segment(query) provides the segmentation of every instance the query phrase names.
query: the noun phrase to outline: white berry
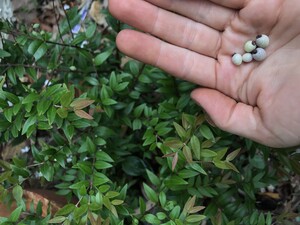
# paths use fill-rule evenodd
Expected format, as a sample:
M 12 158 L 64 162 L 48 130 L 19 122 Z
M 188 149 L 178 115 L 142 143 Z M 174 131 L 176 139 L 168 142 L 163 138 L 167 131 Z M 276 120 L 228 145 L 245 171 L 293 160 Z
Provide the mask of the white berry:
M 247 53 L 243 54 L 242 58 L 243 62 L 246 62 L 247 63 L 252 61 L 253 59 L 253 57 L 251 53 Z
M 244 50 L 247 52 L 251 52 L 256 49 L 257 45 L 256 47 L 256 42 L 254 41 L 247 41 L 244 46 Z
M 259 48 L 255 49 L 252 53 L 253 59 L 257 61 L 263 61 L 266 57 L 266 51 L 262 48 Z
M 241 65 L 243 60 L 242 61 L 242 56 L 240 54 L 236 53 L 235 52 L 232 56 L 232 60 L 233 64 L 237 65 L 237 66 Z
M 259 34 L 256 38 L 256 42 L 255 40 L 257 46 L 261 48 L 265 48 L 268 47 L 270 40 L 268 36 L 263 34 L 260 35 Z

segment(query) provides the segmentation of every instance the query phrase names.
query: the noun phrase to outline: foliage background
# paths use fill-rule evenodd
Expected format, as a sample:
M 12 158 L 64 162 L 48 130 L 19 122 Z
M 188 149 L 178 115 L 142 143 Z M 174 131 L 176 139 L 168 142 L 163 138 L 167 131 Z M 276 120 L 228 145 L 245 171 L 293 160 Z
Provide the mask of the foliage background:
M 195 85 L 175 78 L 158 69 L 127 58 L 115 46 L 116 35 L 120 30 L 129 27 L 112 18 L 106 10 L 101 11 L 106 17 L 107 25 L 102 27 L 90 18 L 83 20 L 75 4 L 70 10 L 63 10 L 64 18 L 57 19 L 57 32 L 44 30 L 41 24 L 24 25 L 5 21 L 0 22 L 3 48 L 0 52 L 0 140 L 2 144 L 0 166 L 0 202 L 8 206 L 14 201 L 16 205 L 9 216 L 0 218 L 1 224 L 44 224 L 51 223 L 66 224 L 205 224 L 222 225 L 249 224 L 253 225 L 288 224 L 297 224 L 299 209 L 299 193 L 300 155 L 296 149 L 274 150 L 222 131 L 212 125 L 203 111 L 190 99 L 189 94 Z M 51 190 L 68 201 L 54 212 L 49 208 L 46 215 L 41 203 L 34 207 L 33 203 L 26 207 L 25 192 L 33 188 L 40 190 Z M 71 33 L 72 29 L 80 22 L 83 26 L 78 34 Z M 11 151 L 12 146 L 19 146 L 23 151 Z M 2 34 L 9 34 L 8 39 Z

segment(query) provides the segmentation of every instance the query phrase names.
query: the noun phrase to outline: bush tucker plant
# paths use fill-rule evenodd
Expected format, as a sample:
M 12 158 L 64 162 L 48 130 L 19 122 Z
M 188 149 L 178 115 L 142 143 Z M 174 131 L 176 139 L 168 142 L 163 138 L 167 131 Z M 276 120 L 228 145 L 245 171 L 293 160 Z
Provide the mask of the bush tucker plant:
M 271 185 L 281 187 L 283 183 L 289 183 L 299 171 L 299 154 L 292 149 L 276 151 L 222 131 L 211 125 L 202 111 L 190 98 L 189 93 L 196 85 L 175 78 L 158 69 L 133 60 L 127 60 L 116 48 L 115 41 L 116 33 L 126 26 L 108 15 L 107 19 L 109 26 L 101 31 L 93 21 L 85 21 L 85 29 L 74 35 L 70 32 L 80 19 L 74 7 L 59 26 L 59 35 L 54 39 L 52 33 L 41 31 L 38 24 L 28 27 L 0 22 L 1 33 L 9 34 L 9 39 L 2 38 L 3 47 L 0 51 L 0 133 L 0 140 L 3 146 L 0 163 L 0 202 L 6 205 L 16 202 L 17 206 L 10 216 L 0 218 L 1 224 L 110 224 L 114 225 L 129 224 L 143 224 L 190 225 L 194 224 L 231 225 L 245 224 L 249 225 L 295 224 L 297 209 L 293 203 L 295 192 L 288 196 L 279 196 L 276 191 L 270 199 L 271 203 L 268 209 L 260 199 L 269 197 L 261 191 Z M 55 190 L 58 195 L 66 197 L 69 202 L 52 215 L 50 210 L 43 217 L 41 202 L 35 209 L 32 204 L 29 210 L 25 205 L 24 192 L 29 188 Z M 28 151 L 8 153 L 7 146 L 15 146 L 24 143 Z

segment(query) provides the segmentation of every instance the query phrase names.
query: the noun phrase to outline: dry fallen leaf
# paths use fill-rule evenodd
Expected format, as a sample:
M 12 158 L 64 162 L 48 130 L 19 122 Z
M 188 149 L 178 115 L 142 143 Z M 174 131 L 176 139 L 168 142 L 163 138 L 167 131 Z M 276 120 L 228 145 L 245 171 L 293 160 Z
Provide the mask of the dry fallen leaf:
M 102 9 L 104 9 L 105 8 L 107 4 L 105 3 L 101 3 L 98 1 L 93 1 L 90 8 L 89 14 L 92 19 L 99 25 L 103 25 L 101 26 L 106 27 L 107 25 L 106 21 L 105 16 L 102 12 L 101 14 Z
M 2 150 L 0 150 L 2 159 L 5 161 L 11 159 L 17 155 L 21 153 L 21 149 L 23 149 L 26 145 L 27 147 L 28 143 L 26 141 L 21 143 L 17 145 L 15 145 L 9 144 L 4 146 Z
M 28 190 L 24 190 L 23 198 L 25 201 L 28 212 L 30 208 L 30 204 L 33 202 L 35 208 L 36 208 L 39 201 L 42 203 L 42 215 L 43 217 L 47 216 L 47 210 L 50 206 L 51 210 L 51 214 L 53 215 L 68 202 L 66 200 L 64 197 L 58 195 L 53 191 L 48 190 L 32 189 L 26 189 Z M 5 205 L 0 203 L 0 217 L 8 217 L 11 213 L 16 207 L 16 204 L 14 203 L 9 207 Z

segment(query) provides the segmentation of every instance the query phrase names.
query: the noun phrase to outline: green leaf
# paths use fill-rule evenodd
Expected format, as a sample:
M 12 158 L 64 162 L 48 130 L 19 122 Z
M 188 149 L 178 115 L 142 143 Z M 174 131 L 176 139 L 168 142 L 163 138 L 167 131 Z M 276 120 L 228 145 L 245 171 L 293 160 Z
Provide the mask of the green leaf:
M 11 170 L 11 164 L 5 161 L 0 159 L 0 166 L 6 170 Z
M 122 164 L 122 168 L 125 173 L 131 176 L 139 176 L 143 174 L 145 174 L 145 170 L 146 166 L 143 160 L 138 157 L 134 156 L 130 156 L 125 158 Z
M 134 75 L 138 75 L 140 71 L 140 64 L 139 62 L 135 60 L 131 60 L 130 62 L 129 60 L 129 66 L 130 72 Z
M 97 146 L 101 146 L 106 145 L 107 141 L 106 143 L 106 140 L 100 137 L 96 137 L 95 139 L 95 143 Z
M 146 172 L 149 179 L 151 183 L 158 187 L 160 186 L 160 182 L 161 183 L 159 178 L 154 173 L 147 169 L 146 168 Z
M 181 185 L 186 185 L 189 183 L 180 177 L 175 175 L 174 175 L 170 177 L 165 180 L 165 185 L 169 187 L 171 187 Z
M 72 92 L 69 92 L 65 93 L 61 96 L 60 101 L 61 105 L 64 107 L 69 107 L 74 97 L 74 94 Z
M 23 126 L 22 133 L 22 135 L 26 133 L 28 131 L 29 127 L 30 127 L 36 123 L 36 116 L 33 116 L 29 117 L 26 121 Z
M 9 120 L 10 124 L 12 122 L 13 112 L 13 108 L 8 108 L 4 110 L 3 113 L 4 115 L 8 122 Z
M 30 67 L 28 68 L 26 68 L 27 74 L 36 82 L 38 78 L 37 75 L 37 69 Z
M 98 160 L 102 160 L 108 162 L 114 162 L 114 161 L 106 152 L 102 151 L 98 151 L 96 154 L 97 161 Z
M 116 209 L 111 203 L 109 198 L 105 197 L 103 197 L 103 202 L 104 206 L 108 209 L 109 209 L 117 218 L 118 216 Z
M 75 205 L 73 204 L 68 204 L 66 205 L 62 208 L 56 212 L 55 216 L 62 216 L 67 215 L 74 211 L 75 207 Z
M 219 150 L 215 153 L 217 153 L 217 156 L 213 159 L 216 160 L 220 161 L 226 154 L 228 150 L 227 146 L 226 148 L 223 148 Z
M 13 67 L 9 68 L 7 71 L 7 75 L 10 81 L 15 85 L 17 85 L 17 79 L 15 73 L 15 71 Z
M 113 51 L 113 49 L 110 49 L 106 51 L 97 55 L 94 60 L 94 62 L 96 66 L 100 66 L 102 64 L 109 58 Z
M 16 185 L 13 189 L 13 196 L 18 204 L 22 201 L 23 191 L 22 187 L 20 185 Z
M 115 191 L 109 191 L 104 195 L 108 198 L 114 198 L 120 195 L 120 193 Z
M 209 187 L 200 187 L 199 186 L 198 191 L 202 196 L 212 198 L 213 196 L 211 192 L 210 194 Z
M 37 107 L 37 111 L 39 116 L 44 115 L 49 108 L 52 103 L 52 101 L 48 99 L 44 99 L 46 100 L 42 100 L 38 102 Z
M 114 201 L 113 199 L 111 203 L 114 205 L 120 205 L 124 203 L 124 200 L 115 199 Z
M 198 138 L 194 135 L 191 138 L 191 147 L 196 159 L 199 160 L 200 160 L 201 154 L 200 156 L 201 148 L 200 143 Z
M 10 57 L 12 55 L 10 53 L 2 49 L 0 49 L 0 58 Z
M 184 139 L 186 136 L 186 132 L 183 127 L 178 124 L 179 123 L 174 122 L 173 124 L 179 137 L 182 139 Z
M 12 173 L 12 171 L 7 171 L 2 173 L 1 172 L 0 179 L 0 183 L 4 182 L 5 181 L 11 177 Z
M 77 164 L 78 168 L 84 173 L 88 175 L 91 175 L 93 172 L 91 166 L 92 165 L 90 165 L 86 162 L 80 162 L 78 163 Z
M 17 76 L 22 77 L 23 77 L 26 72 L 24 66 L 16 66 L 14 69 Z
M 226 163 L 227 162 L 223 161 L 214 160 L 213 162 L 215 166 L 221 169 L 229 169 L 229 168 Z
M 17 115 L 19 113 L 22 106 L 22 103 L 20 102 L 16 104 L 15 104 L 12 109 L 13 109 L 13 115 Z
M 150 214 L 146 214 L 144 217 L 144 218 L 146 221 L 147 222 L 151 224 L 158 225 L 162 224 L 161 223 L 161 221 L 154 215 Z
M 26 104 L 31 103 L 38 100 L 40 97 L 37 93 L 31 93 L 28 95 L 22 100 L 22 104 Z
M 159 195 L 159 201 L 162 207 L 164 207 L 167 201 L 167 198 L 165 193 L 164 192 L 160 192 Z
M 204 215 L 191 215 L 186 218 L 186 222 L 191 223 L 197 223 L 201 221 L 207 217 Z
M 85 33 L 87 38 L 89 39 L 93 37 L 95 33 L 97 27 L 96 23 L 93 23 L 87 28 Z
M 34 40 L 28 47 L 28 53 L 32 55 L 34 55 L 37 50 L 41 45 L 43 42 L 44 41 L 38 40 Z
M 60 223 L 64 222 L 67 218 L 68 217 L 62 216 L 58 216 L 56 217 L 55 217 L 49 220 L 48 223 Z
M 270 212 L 268 212 L 266 220 L 266 225 L 271 225 L 272 223 L 272 216 Z
M 125 200 L 127 193 L 128 188 L 128 184 L 124 185 L 124 186 L 120 191 L 119 199 L 124 200 Z
M 94 153 L 96 150 L 96 146 L 93 142 L 88 136 L 86 139 L 86 143 L 87 149 L 90 153 Z
M 93 86 L 98 86 L 99 84 L 99 82 L 97 78 L 93 77 L 86 77 L 85 80 L 90 84 Z
M 218 154 L 214 151 L 207 149 L 203 149 L 201 152 L 201 157 L 208 158 L 212 158 L 218 156 Z
M 205 174 L 203 175 L 207 175 L 207 174 L 204 170 L 199 164 L 195 163 L 190 163 L 189 166 L 190 167 L 195 170 L 199 172 L 200 173 Z
M 28 37 L 27 36 L 19 35 L 20 36 L 16 37 L 16 42 L 20 45 L 22 46 L 25 45 L 28 39 Z
M 156 215 L 159 220 L 163 220 L 167 218 L 167 215 L 166 214 L 162 212 L 158 212 Z
M 239 153 L 241 149 L 238 149 L 234 151 L 227 155 L 226 160 L 226 161 L 230 161 L 234 160 Z
M 50 107 L 50 108 L 47 112 L 48 123 L 51 125 L 51 123 L 52 125 L 54 121 L 56 116 L 57 111 L 55 107 Z
M 235 165 L 230 162 L 226 161 L 225 162 L 226 166 L 230 169 L 238 173 L 240 172 L 238 170 L 235 166 Z
M 44 177 L 47 181 L 51 181 L 53 180 L 54 172 L 54 167 L 49 165 L 50 164 L 43 164 L 41 167 L 41 172 Z
M 37 61 L 44 56 L 48 49 L 47 45 L 44 43 L 42 43 L 38 48 L 34 54 L 35 55 L 33 55 L 36 61 Z
M 61 117 L 63 119 L 67 118 L 68 116 L 68 110 L 65 108 L 58 108 L 60 109 L 56 109 L 58 110 L 56 111 L 60 118 Z
M 144 190 L 146 195 L 149 200 L 155 203 L 159 202 L 158 201 L 158 197 L 155 191 L 145 183 L 143 183 Z
M 3 91 L 3 86 L 6 80 L 6 77 L 5 76 L 1 76 L 0 85 L 0 91 Z M 1 95 L 0 94 L 0 96 L 1 96 Z
M 132 124 L 132 129 L 135 130 L 140 130 L 142 127 L 142 121 L 139 119 L 134 119 L 133 123 Z
M 172 210 L 169 215 L 172 220 L 173 220 L 177 219 L 180 215 L 180 213 L 181 209 L 179 205 L 178 205 L 176 206 L 172 209 Z
M 37 148 L 33 145 L 31 147 L 31 151 L 34 159 L 38 162 L 43 162 L 44 160 L 43 156 L 41 155 Z
M 23 207 L 24 206 L 20 206 L 17 208 L 10 214 L 9 219 L 10 222 L 17 222 L 21 214 Z
M 104 99 L 102 100 L 102 104 L 106 106 L 114 105 L 118 103 L 116 100 L 109 98 Z
M 200 128 L 200 132 L 203 137 L 209 140 L 215 140 L 214 136 L 212 132 L 208 126 L 204 125 L 203 124 Z
M 41 130 L 49 130 L 53 127 L 47 122 L 44 122 L 42 121 L 38 123 L 38 129 Z
M 146 210 L 146 204 L 143 198 L 139 197 L 139 206 L 140 214 L 144 214 Z
M 178 174 L 180 177 L 184 179 L 194 177 L 200 174 L 199 173 L 199 172 L 196 171 L 191 169 L 184 169 L 180 171 L 179 170 Z
M 125 82 L 118 84 L 115 88 L 114 86 L 114 90 L 118 92 L 123 91 L 129 84 L 129 82 Z
M 144 103 L 140 105 L 135 108 L 133 113 L 134 117 L 138 118 L 139 117 L 140 117 L 144 110 L 146 106 L 146 104 Z
M 193 161 L 192 153 L 189 147 L 185 145 L 183 148 L 183 153 L 188 163 L 192 163 Z
M 258 224 L 256 225 L 265 225 L 265 218 L 263 213 L 261 213 L 258 220 Z
M 100 169 L 99 170 L 110 168 L 114 166 L 113 165 L 109 163 L 102 161 L 97 161 L 94 165 L 96 169 Z
M 17 104 L 19 101 L 18 95 L 17 97 L 15 94 L 9 92 L 1 91 L 1 95 L 2 93 L 8 100 L 14 104 Z
M 89 182 L 87 181 L 80 181 L 76 183 L 69 186 L 70 189 L 75 189 L 73 190 L 79 189 L 83 186 L 87 187 L 89 184 Z

